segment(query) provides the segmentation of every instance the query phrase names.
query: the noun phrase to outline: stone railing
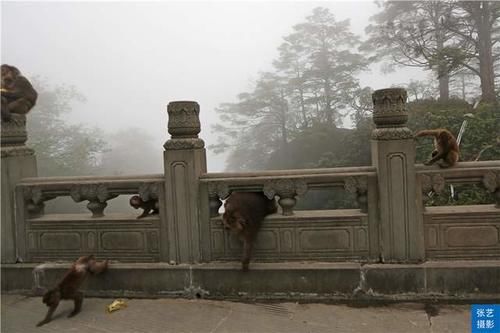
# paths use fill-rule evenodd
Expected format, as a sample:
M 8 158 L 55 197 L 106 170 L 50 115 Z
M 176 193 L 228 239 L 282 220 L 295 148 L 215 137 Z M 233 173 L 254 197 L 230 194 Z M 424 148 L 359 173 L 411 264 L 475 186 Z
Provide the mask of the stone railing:
M 255 259 L 263 261 L 298 260 L 350 260 L 361 261 L 378 260 L 378 245 L 377 182 L 375 168 L 371 167 L 272 171 L 251 173 L 215 173 L 205 174 L 200 177 L 201 187 L 200 196 L 205 199 L 200 203 L 200 207 L 209 207 L 200 214 L 203 235 L 208 235 L 203 241 L 203 257 L 206 261 L 219 260 L 236 260 L 241 254 L 241 244 L 234 237 L 223 230 L 219 209 L 225 199 L 234 191 L 261 191 L 269 198 L 276 198 L 280 208 L 278 213 L 267 218 L 262 227 L 255 248 Z M 298 197 L 305 195 L 309 190 L 335 188 L 340 187 L 357 198 L 359 209 L 352 209 L 295 211 L 294 207 Z
M 419 180 L 417 192 L 423 198 L 420 200 L 423 219 L 426 253 L 426 257 L 430 259 L 477 259 L 500 258 L 500 161 L 487 161 L 483 162 L 460 162 L 456 167 L 448 169 L 431 168 L 417 165 L 417 176 Z M 447 186 L 464 184 L 482 186 L 488 191 L 494 194 L 495 204 L 487 205 L 449 206 L 425 207 L 429 194 L 441 194 Z
M 161 234 L 166 230 L 164 224 L 164 181 L 161 175 L 133 177 L 75 177 L 53 178 L 25 178 L 16 186 L 17 215 L 17 257 L 19 261 L 34 262 L 52 260 L 71 260 L 80 254 L 89 253 L 122 261 L 161 261 L 163 249 L 168 244 L 160 243 Z M 138 195 L 145 201 L 158 199 L 159 214 L 137 219 L 142 210 L 134 212 L 131 207 L 128 213 L 104 214 L 108 201 L 122 195 Z M 77 214 L 45 214 L 44 210 L 45 202 L 59 197 L 70 197 L 75 203 L 87 200 L 89 213 Z
M 223 230 L 219 211 L 223 200 L 234 191 L 262 191 L 270 198 L 275 197 L 280 207 L 279 212 L 266 218 L 258 237 L 254 257 L 258 261 L 347 261 L 395 263 L 418 263 L 427 259 L 456 258 L 463 259 L 500 258 L 500 220 L 499 189 L 500 161 L 461 163 L 449 170 L 415 165 L 415 144 L 412 132 L 407 128 L 406 93 L 403 89 L 383 89 L 373 93 L 375 130 L 371 133 L 372 166 L 366 167 L 302 170 L 288 170 L 247 173 L 207 173 L 204 143 L 200 138 L 199 105 L 195 102 L 173 102 L 168 105 L 168 130 L 171 136 L 164 146 L 164 174 L 152 176 L 102 177 L 36 178 L 36 161 L 23 144 L 15 147 L 2 145 L 2 263 L 14 263 L 16 259 L 28 262 L 40 262 L 48 260 L 72 260 L 80 254 L 93 253 L 103 258 L 133 262 L 158 261 L 172 263 L 191 263 L 239 260 L 242 247 L 236 239 Z M 438 193 L 449 183 L 481 184 L 496 197 L 496 205 L 424 207 L 425 197 L 431 190 Z M 342 188 L 354 198 L 356 209 L 298 210 L 295 203 L 308 193 L 317 190 L 327 191 L 331 188 Z M 119 195 L 139 194 L 146 200 L 150 198 L 158 199 L 161 214 L 136 220 L 139 213 L 131 210 L 125 214 L 106 214 L 106 203 Z M 89 214 L 44 214 L 44 202 L 60 196 L 71 197 L 75 202 L 88 201 Z

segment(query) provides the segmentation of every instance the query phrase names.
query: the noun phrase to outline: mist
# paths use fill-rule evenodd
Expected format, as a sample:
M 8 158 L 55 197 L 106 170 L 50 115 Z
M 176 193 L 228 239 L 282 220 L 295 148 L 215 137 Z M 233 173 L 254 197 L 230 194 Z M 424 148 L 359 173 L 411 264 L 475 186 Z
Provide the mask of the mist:
M 292 31 L 293 25 L 301 22 L 318 6 L 328 8 L 338 20 L 350 19 L 352 31 L 364 38 L 364 28 L 369 24 L 369 17 L 377 13 L 377 5 L 372 1 L 329 2 L 76 2 L 2 2 L 1 62 L 17 66 L 28 79 L 37 75 L 53 85 L 62 84 L 74 85 L 86 98 L 86 102 L 75 104 L 65 120 L 115 132 L 131 127 L 141 128 L 147 132 L 161 157 L 164 142 L 168 139 L 166 105 L 172 100 L 194 100 L 200 104 L 201 136 L 207 146 L 214 143 L 215 135 L 211 131 L 211 125 L 219 121 L 214 109 L 221 103 L 235 101 L 236 95 L 250 88 L 259 72 L 270 70 L 283 37 Z M 419 69 L 402 69 L 390 74 L 381 74 L 378 65 L 372 65 L 370 71 L 359 75 L 361 85 L 379 89 L 425 77 L 426 73 Z M 208 171 L 220 171 L 224 170 L 226 154 L 217 155 L 207 149 Z

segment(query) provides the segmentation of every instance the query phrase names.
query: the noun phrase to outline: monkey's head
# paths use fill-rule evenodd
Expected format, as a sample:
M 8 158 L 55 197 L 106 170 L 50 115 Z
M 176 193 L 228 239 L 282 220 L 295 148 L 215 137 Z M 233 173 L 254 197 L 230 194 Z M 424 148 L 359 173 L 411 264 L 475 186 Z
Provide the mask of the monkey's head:
M 60 291 L 57 289 L 51 289 L 44 294 L 43 299 L 43 303 L 47 305 L 47 306 L 51 306 L 56 304 L 59 302 L 60 298 Z
M 12 85 L 20 74 L 20 72 L 16 67 L 4 64 L 2 65 L 1 66 L 1 83 L 2 87 L 8 87 Z
M 136 195 L 135 195 L 131 197 L 129 203 L 131 204 L 129 205 L 136 209 L 137 209 L 143 206 L 144 202 L 140 196 Z
M 236 232 L 241 232 L 245 229 L 246 225 L 246 220 L 236 209 L 232 209 L 232 206 L 226 202 L 224 206 L 225 210 L 222 217 L 222 221 L 225 229 Z

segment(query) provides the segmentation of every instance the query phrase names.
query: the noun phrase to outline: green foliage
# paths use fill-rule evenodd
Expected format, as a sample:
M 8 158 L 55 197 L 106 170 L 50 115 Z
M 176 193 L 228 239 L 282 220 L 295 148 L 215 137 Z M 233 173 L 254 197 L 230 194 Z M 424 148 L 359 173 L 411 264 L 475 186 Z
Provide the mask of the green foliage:
M 29 114 L 27 123 L 28 139 L 27 145 L 33 148 L 36 152 L 39 176 L 55 176 L 90 175 L 95 173 L 99 164 L 98 156 L 106 149 L 102 132 L 98 129 L 87 128 L 82 125 L 69 125 L 63 120 L 63 116 L 71 110 L 72 103 L 76 101 L 82 102 L 86 99 L 71 86 L 50 87 L 45 83 L 35 79 L 34 84 L 39 94 L 37 104 Z
M 473 184 L 469 184 L 465 185 L 454 185 L 453 190 L 453 194 L 450 186 L 446 186 L 442 193 L 438 195 L 432 192 L 432 194 L 427 199 L 426 206 L 434 206 L 457 205 L 491 204 L 495 203 L 494 195 L 486 190 L 484 187 Z

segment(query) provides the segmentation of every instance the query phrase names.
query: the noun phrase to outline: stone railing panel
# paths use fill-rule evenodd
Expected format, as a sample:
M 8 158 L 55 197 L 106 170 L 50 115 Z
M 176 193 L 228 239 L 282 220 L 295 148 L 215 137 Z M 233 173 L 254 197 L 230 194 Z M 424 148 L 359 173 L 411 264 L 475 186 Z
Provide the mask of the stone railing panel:
M 373 261 L 379 259 L 378 244 L 377 183 L 373 167 L 349 168 L 271 171 L 250 173 L 212 173 L 202 175 L 200 179 L 201 187 L 201 207 L 208 207 L 202 213 L 201 227 L 203 234 L 209 235 L 209 239 L 205 239 L 202 247 L 204 261 L 217 260 L 237 260 L 241 254 L 241 243 L 223 228 L 219 211 L 222 201 L 234 191 L 261 191 L 269 198 L 277 197 L 281 211 L 266 218 L 260 231 L 255 248 L 255 255 L 257 261 L 306 260 L 322 261 L 345 260 Z M 360 209 L 344 209 L 313 211 L 295 211 L 296 196 L 303 195 L 309 190 L 339 188 L 356 194 Z
M 163 176 L 139 176 L 137 177 L 77 177 L 24 179 L 16 188 L 18 206 L 17 210 L 18 220 L 17 232 L 19 259 L 26 262 L 35 262 L 55 260 L 72 260 L 80 255 L 92 253 L 100 257 L 114 260 L 134 262 L 152 262 L 168 260 L 168 241 L 162 239 L 166 235 L 164 192 Z M 138 219 L 136 212 L 124 213 L 104 214 L 103 210 L 107 204 L 107 201 L 121 195 L 138 195 L 145 201 L 158 200 L 160 214 Z M 76 202 L 89 201 L 88 207 L 92 214 L 43 214 L 43 202 L 61 196 L 69 196 Z

